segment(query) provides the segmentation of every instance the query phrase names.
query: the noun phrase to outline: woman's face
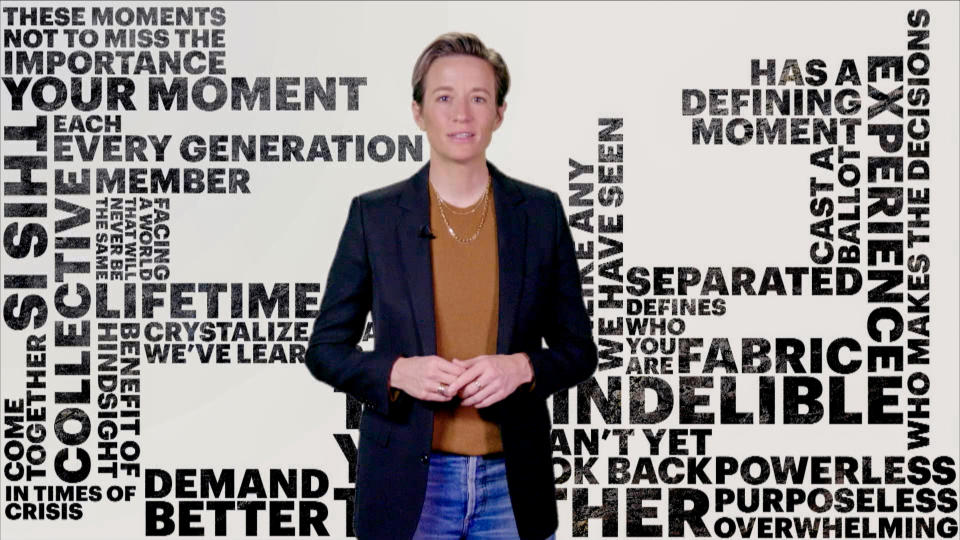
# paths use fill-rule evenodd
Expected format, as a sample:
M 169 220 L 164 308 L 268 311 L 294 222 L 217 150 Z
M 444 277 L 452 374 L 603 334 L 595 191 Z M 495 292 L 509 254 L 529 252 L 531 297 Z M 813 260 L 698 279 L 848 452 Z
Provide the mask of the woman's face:
M 492 66 L 483 59 L 466 55 L 454 55 L 438 58 L 432 63 L 424 78 L 423 106 L 414 102 L 412 107 L 415 120 L 421 129 L 426 132 L 431 148 L 431 160 L 451 163 L 466 164 L 485 160 L 485 150 L 490 144 L 492 133 L 501 125 L 506 104 L 496 107 L 496 84 Z

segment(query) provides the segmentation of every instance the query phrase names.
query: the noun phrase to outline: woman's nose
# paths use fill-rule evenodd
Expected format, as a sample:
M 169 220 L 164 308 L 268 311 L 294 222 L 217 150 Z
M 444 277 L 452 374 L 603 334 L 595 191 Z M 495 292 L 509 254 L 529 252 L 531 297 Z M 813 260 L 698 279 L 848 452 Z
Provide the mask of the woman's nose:
M 470 111 L 468 102 L 465 100 L 458 100 L 454 106 L 454 119 L 459 122 L 465 122 L 471 119 Z

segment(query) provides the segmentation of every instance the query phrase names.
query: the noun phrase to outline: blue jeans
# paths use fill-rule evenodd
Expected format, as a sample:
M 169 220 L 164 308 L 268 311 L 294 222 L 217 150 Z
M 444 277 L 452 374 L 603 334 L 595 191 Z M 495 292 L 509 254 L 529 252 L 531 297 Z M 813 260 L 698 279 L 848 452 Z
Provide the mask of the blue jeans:
M 503 458 L 486 458 L 482 456 L 466 456 L 437 452 L 433 452 L 430 457 L 426 497 L 413 540 L 452 540 L 519 539 L 518 533 L 507 485 L 505 462 Z M 554 534 L 547 540 L 556 539 Z

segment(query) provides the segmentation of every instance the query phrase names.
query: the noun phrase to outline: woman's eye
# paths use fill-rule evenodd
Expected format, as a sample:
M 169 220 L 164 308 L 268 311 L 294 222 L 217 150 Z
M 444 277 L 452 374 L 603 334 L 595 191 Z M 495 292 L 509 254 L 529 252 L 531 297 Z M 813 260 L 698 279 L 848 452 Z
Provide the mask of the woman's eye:
M 443 95 L 445 96 L 440 96 L 438 99 L 438 101 L 440 101 L 444 102 L 449 101 L 449 96 Z

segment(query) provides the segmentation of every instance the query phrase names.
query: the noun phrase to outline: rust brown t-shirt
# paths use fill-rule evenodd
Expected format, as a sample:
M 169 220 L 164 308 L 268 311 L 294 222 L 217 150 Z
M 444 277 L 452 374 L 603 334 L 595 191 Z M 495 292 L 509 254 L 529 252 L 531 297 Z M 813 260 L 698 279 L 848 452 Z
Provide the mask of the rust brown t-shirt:
M 468 208 L 445 207 L 446 220 L 461 239 L 468 239 L 476 232 L 483 214 L 484 221 L 477 238 L 468 243 L 460 243 L 449 232 L 440 211 L 436 193 L 430 184 L 430 226 L 436 237 L 431 243 L 437 355 L 447 359 L 468 359 L 479 355 L 496 353 L 499 297 L 497 229 L 492 188 L 488 190 L 485 215 L 483 202 Z M 480 455 L 502 451 L 499 426 L 480 417 L 477 408 L 460 406 L 460 398 L 454 398 L 451 402 L 442 404 L 435 412 L 432 449 L 465 455 Z

